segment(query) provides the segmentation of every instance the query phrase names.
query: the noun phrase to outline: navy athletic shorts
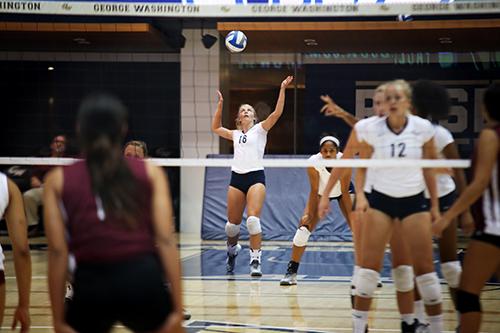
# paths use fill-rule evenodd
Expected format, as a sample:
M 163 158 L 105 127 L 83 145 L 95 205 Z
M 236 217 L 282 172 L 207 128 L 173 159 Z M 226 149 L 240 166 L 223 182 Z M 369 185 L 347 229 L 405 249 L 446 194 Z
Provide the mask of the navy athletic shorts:
M 392 218 L 397 218 L 401 220 L 409 216 L 417 213 L 429 211 L 429 206 L 426 200 L 423 192 L 412 196 L 399 198 L 391 197 L 377 191 L 373 190 L 372 191 L 368 198 L 369 203 L 371 208 L 378 210 L 388 215 Z
M 233 171 L 231 174 L 230 186 L 236 188 L 246 194 L 250 188 L 252 186 L 259 183 L 263 184 L 265 187 L 265 175 L 264 170 L 258 170 L 243 174 L 239 174 Z

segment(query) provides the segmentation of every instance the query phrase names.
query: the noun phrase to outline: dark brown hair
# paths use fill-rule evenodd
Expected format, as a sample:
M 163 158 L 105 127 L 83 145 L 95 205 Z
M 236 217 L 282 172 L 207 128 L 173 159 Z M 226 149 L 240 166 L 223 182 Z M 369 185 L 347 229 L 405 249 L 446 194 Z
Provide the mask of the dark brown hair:
M 137 225 L 137 218 L 142 197 L 137 192 L 138 185 L 137 181 L 122 155 L 121 146 L 127 126 L 127 112 L 120 100 L 109 95 L 99 94 L 87 97 L 81 104 L 78 116 L 79 136 L 90 176 L 92 190 L 101 200 L 103 208 L 107 216 L 111 216 L 125 223 L 125 227 L 132 229 Z

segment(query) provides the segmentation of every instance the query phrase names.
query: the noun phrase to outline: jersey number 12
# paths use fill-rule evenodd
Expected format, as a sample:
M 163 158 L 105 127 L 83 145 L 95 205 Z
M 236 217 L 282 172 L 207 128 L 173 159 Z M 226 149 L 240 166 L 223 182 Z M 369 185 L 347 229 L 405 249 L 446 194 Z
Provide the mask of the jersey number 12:
M 406 147 L 405 143 L 402 142 L 398 144 L 391 144 L 391 157 L 406 157 L 405 153 L 405 149 Z

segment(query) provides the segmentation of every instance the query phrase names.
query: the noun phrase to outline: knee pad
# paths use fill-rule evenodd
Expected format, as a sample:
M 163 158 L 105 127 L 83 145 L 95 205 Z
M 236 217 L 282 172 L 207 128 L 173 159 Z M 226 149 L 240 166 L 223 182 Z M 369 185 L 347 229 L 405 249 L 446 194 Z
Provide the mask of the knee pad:
M 305 226 L 302 226 L 298 229 L 297 229 L 296 233 L 293 239 L 293 245 L 297 246 L 298 247 L 302 247 L 306 246 L 311 233 Z
M 414 275 L 412 266 L 408 265 L 400 265 L 393 269 L 392 270 L 392 276 L 396 290 L 400 292 L 408 292 L 414 289 Z
M 451 261 L 449 262 L 441 263 L 441 271 L 444 278 L 447 282 L 448 286 L 451 288 L 458 288 L 460 282 L 460 278 L 462 270 L 461 266 L 459 261 Z
M 261 233 L 262 231 L 261 229 L 260 218 L 253 216 L 249 216 L 247 219 L 246 224 L 247 222 L 247 228 L 250 235 L 256 235 Z
M 416 277 L 416 282 L 423 301 L 425 305 L 434 305 L 442 303 L 442 296 L 440 283 L 436 273 L 432 272 L 430 273 L 424 274 Z
M 379 273 L 373 270 L 369 269 L 361 268 L 358 273 L 357 277 L 356 286 L 356 295 L 365 298 L 371 298 L 376 290 L 380 275 Z
M 0 285 L 4 285 L 5 283 L 5 274 L 4 270 L 0 270 Z
M 233 224 L 228 221 L 225 226 L 225 231 L 227 236 L 229 237 L 233 237 L 237 236 L 240 232 L 240 225 L 234 224 Z
M 462 313 L 475 312 L 481 312 L 481 308 L 480 299 L 479 295 L 477 295 L 458 289 L 456 294 L 457 298 L 457 311 L 462 314 Z

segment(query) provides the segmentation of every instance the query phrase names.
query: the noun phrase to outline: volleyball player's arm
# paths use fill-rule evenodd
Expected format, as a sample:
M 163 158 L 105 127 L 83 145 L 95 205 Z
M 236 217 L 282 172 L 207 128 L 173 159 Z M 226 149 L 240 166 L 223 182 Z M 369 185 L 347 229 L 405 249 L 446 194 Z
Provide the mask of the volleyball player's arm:
M 464 169 L 460 168 L 454 168 L 453 171 L 458 195 L 462 194 L 467 185 Z M 472 215 L 470 209 L 466 209 L 459 217 L 459 226 L 467 232 L 471 232 L 474 224 Z M 454 141 L 443 148 L 442 152 L 446 159 L 460 159 L 456 143 Z
M 491 181 L 491 175 L 498 156 L 499 146 L 499 139 L 494 131 L 490 129 L 486 129 L 481 132 L 479 139 L 476 166 L 473 180 L 464 190 L 459 197 L 446 213 L 445 212 L 439 221 L 433 225 L 433 230 L 436 235 L 440 235 L 442 231 L 447 227 L 451 220 L 452 220 L 468 208 L 479 198 Z
M 218 96 L 218 98 L 217 109 L 212 120 L 212 124 L 211 127 L 212 131 L 221 137 L 232 141 L 232 131 L 222 126 L 222 115 L 223 101 L 223 97 L 219 90 L 218 92 L 217 90 Z
M 32 273 L 31 268 L 31 262 L 29 244 L 27 234 L 27 225 L 23 203 L 22 195 L 18 187 L 12 180 L 8 179 L 9 203 L 8 207 L 5 212 L 5 217 L 7 224 L 9 237 L 13 248 L 14 264 L 16 275 L 16 279 L 18 290 L 18 305 L 14 314 L 12 329 L 20 322 L 22 331 L 28 330 L 30 325 L 29 310 L 31 282 Z
M 302 218 L 301 222 L 306 224 L 310 222 L 312 219 L 316 218 L 317 214 L 318 201 L 319 181 L 320 179 L 318 171 L 312 167 L 308 167 L 307 171 L 310 184 L 310 191 L 308 200 L 307 205 L 307 209 Z
M 338 180 L 342 178 L 345 174 L 350 172 L 351 168 L 342 168 L 334 168 L 331 173 L 326 186 L 322 194 L 318 207 L 318 215 L 320 219 L 324 218 L 328 212 L 329 208 L 329 199 L 328 197 Z M 359 142 L 357 139 L 356 131 L 353 129 L 350 135 L 345 148 L 343 152 L 342 159 L 346 159 L 353 158 L 356 153 L 358 153 Z
M 356 205 L 355 210 L 359 212 L 366 212 L 369 207 L 369 204 L 365 194 L 364 189 L 366 181 L 366 176 L 367 168 L 357 168 L 356 172 L 355 181 L 356 201 Z M 373 148 L 368 143 L 364 142 L 359 142 L 359 155 L 360 159 L 369 159 L 373 154 Z
M 280 88 L 278 99 L 276 104 L 275 109 L 265 120 L 261 122 L 262 127 L 268 132 L 274 126 L 281 116 L 283 112 L 285 101 L 285 95 L 286 89 L 293 79 L 293 76 L 288 76 L 282 82 Z
M 341 183 L 341 196 L 339 204 L 343 205 L 344 209 L 344 211 L 349 212 L 352 210 L 352 205 L 353 205 L 350 193 L 349 194 L 350 182 L 351 184 L 352 169 L 345 169 L 348 171 L 343 173 L 344 174 L 340 181 Z M 345 217 L 349 225 L 351 225 L 350 216 L 348 213 Z
M 171 197 L 168 183 L 168 179 L 161 168 L 148 163 L 147 166 L 153 188 L 152 206 L 153 214 L 153 223 L 158 250 L 163 268 L 166 274 L 166 278 L 170 282 L 172 299 L 175 314 L 182 316 L 182 301 L 180 271 L 180 264 L 177 244 L 174 233 L 175 231 L 173 220 L 173 213 Z
M 326 95 L 319 96 L 325 104 L 320 111 L 322 113 L 326 116 L 332 116 L 337 117 L 341 119 L 348 125 L 352 127 L 360 120 L 350 113 L 346 111 L 332 100 L 330 96 Z
M 436 172 L 433 168 L 423 168 L 422 170 L 426 186 L 429 192 L 430 198 L 431 206 L 430 210 L 433 221 L 440 217 L 439 206 L 439 200 L 438 196 L 436 180 L 435 176 Z M 434 142 L 434 138 L 432 138 L 423 144 L 423 159 L 437 159 L 437 151 Z
M 49 293 L 52 309 L 54 328 L 57 333 L 60 327 L 65 326 L 64 309 L 65 283 L 67 274 L 68 256 L 68 249 L 65 236 L 65 228 L 63 218 L 59 206 L 62 191 L 63 181 L 63 177 L 62 168 L 56 168 L 48 174 L 45 179 L 43 195 L 44 215 L 44 222 L 48 245 L 48 277 Z

